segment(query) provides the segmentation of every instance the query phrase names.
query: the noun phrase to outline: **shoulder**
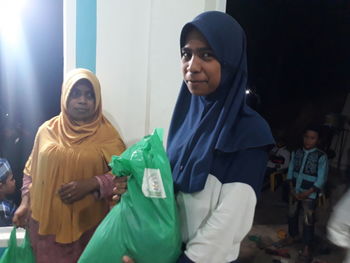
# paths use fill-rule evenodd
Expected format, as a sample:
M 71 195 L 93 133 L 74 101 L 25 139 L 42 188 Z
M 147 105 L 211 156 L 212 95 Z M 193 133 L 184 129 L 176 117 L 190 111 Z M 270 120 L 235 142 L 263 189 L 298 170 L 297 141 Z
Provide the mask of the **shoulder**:
M 304 152 L 302 148 L 299 148 L 295 150 L 292 152 L 295 154 L 305 153 Z
M 41 133 L 47 129 L 51 127 L 59 120 L 59 116 L 60 115 L 56 116 L 46 121 L 40 125 L 38 129 L 37 134 L 40 133 Z
M 261 185 L 264 175 L 268 159 L 268 153 L 269 149 L 266 145 L 262 147 L 250 148 L 233 153 L 229 154 L 222 159 L 221 160 L 221 164 L 218 170 L 223 168 L 226 166 L 225 172 L 225 176 L 226 177 L 222 178 L 222 183 L 241 183 L 246 184 L 252 187 L 258 196 L 258 194 L 260 191 Z M 217 166 L 220 163 L 216 163 Z
M 301 148 L 299 148 L 297 149 L 292 152 L 292 156 L 294 156 L 294 158 L 302 158 L 305 154 L 303 153 L 305 153 L 303 149 Z
M 46 121 L 40 125 L 37 131 L 36 136 L 36 141 L 42 135 L 47 133 L 48 132 L 52 133 L 55 129 L 52 128 L 56 125 L 58 125 L 57 124 L 59 120 L 59 115 L 58 115 Z
M 322 158 L 323 159 L 327 159 L 327 154 L 323 151 L 317 148 L 315 152 L 314 151 L 315 156 L 316 154 L 318 158 L 321 159 Z
M 327 156 L 327 154 L 323 151 L 317 148 L 316 152 L 321 156 Z
M 260 146 L 258 147 L 250 148 L 242 150 L 237 151 L 232 153 L 228 153 L 220 151 L 216 151 L 215 154 L 215 159 L 219 159 L 219 160 L 231 163 L 236 162 L 242 161 L 244 162 L 248 160 L 252 161 L 259 160 L 259 157 L 263 157 L 267 156 L 269 152 L 271 147 L 269 146 Z
M 268 139 L 272 145 L 273 144 L 275 143 L 273 138 L 272 136 L 271 129 L 269 125 L 265 119 L 259 114 L 255 112 L 256 116 L 256 118 L 252 119 L 249 123 L 249 125 L 250 129 L 246 131 L 246 134 L 249 136 L 253 136 L 255 137 L 251 137 L 251 140 L 262 138 L 268 138 Z

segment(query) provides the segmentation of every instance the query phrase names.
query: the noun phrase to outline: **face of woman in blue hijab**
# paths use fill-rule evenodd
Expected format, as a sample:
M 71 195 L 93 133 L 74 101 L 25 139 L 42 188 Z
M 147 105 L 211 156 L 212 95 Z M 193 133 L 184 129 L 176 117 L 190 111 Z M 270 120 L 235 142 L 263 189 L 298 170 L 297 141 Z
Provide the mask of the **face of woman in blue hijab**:
M 185 44 L 181 50 L 181 56 L 183 77 L 190 93 L 194 95 L 205 96 L 214 92 L 219 86 L 221 78 L 221 66 L 219 62 L 215 57 L 213 51 L 204 37 L 198 30 L 193 29 L 187 33 Z

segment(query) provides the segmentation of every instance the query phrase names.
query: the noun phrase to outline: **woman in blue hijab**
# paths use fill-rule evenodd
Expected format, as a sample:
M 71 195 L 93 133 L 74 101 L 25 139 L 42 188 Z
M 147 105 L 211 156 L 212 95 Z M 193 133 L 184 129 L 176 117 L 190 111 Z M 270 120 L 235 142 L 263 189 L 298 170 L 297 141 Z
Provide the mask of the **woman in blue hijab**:
M 239 24 L 229 15 L 215 11 L 209 11 L 201 14 L 183 27 L 180 40 L 183 78 L 184 78 L 172 119 L 168 139 L 168 154 L 172 168 L 174 181 L 181 221 L 184 252 L 179 259 L 179 263 L 191 262 L 212 263 L 232 262 L 238 259 L 240 243 L 252 226 L 256 203 L 260 190 L 268 157 L 268 150 L 274 142 L 269 127 L 262 117 L 246 105 L 245 96 L 247 81 L 246 44 L 245 33 Z
M 243 29 L 230 15 L 216 11 L 209 11 L 201 14 L 183 27 L 180 39 L 183 77 L 184 79 L 172 119 L 168 139 L 168 154 L 173 171 L 173 175 L 182 225 L 182 233 L 185 250 L 178 262 L 206 262 L 215 263 L 232 262 L 238 258 L 240 243 L 252 226 L 256 202 L 262 183 L 268 157 L 268 149 L 274 142 L 268 125 L 260 116 L 246 105 L 245 98 L 247 79 L 246 37 Z

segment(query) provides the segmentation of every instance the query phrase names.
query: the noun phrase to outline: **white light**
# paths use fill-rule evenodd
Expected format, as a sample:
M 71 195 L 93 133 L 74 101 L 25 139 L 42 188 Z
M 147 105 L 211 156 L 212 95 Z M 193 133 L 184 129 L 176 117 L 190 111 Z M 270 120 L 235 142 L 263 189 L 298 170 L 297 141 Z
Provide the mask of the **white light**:
M 245 93 L 248 95 L 249 93 L 250 95 L 250 90 L 248 88 Z
M 26 0 L 0 0 L 0 34 L 2 39 L 8 44 L 13 45 L 18 43 L 21 33 L 22 28 L 21 27 L 21 15 L 22 11 L 26 4 Z

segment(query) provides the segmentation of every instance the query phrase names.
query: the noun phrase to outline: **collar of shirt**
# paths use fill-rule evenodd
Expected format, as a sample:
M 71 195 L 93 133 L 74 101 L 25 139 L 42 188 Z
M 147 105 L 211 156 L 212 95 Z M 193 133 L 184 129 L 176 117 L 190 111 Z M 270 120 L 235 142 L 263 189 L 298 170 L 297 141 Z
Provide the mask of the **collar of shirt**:
M 313 148 L 308 150 L 304 148 L 303 149 L 304 152 L 308 154 L 309 153 L 313 152 L 317 150 L 316 146 L 315 148 Z

